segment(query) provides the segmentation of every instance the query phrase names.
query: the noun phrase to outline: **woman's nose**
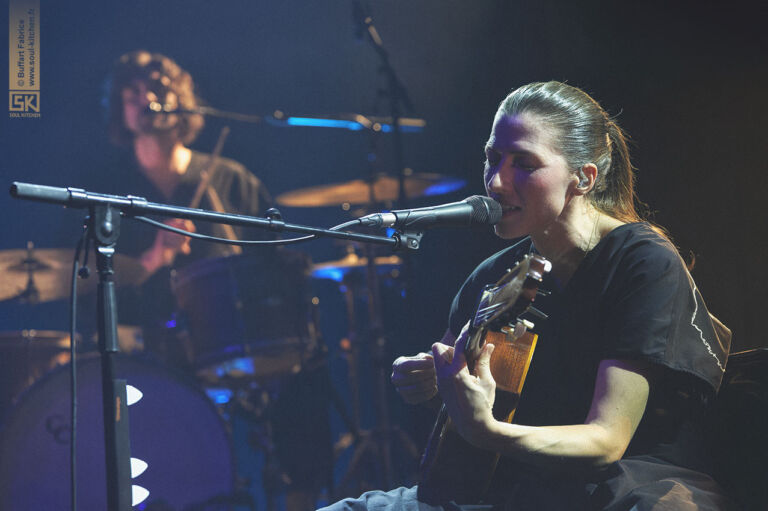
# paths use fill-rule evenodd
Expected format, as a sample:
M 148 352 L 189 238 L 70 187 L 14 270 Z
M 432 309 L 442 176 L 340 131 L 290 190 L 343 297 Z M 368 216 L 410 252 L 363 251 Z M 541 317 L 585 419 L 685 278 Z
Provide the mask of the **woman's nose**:
M 498 166 L 489 169 L 486 176 L 486 186 L 489 191 L 494 190 L 499 190 L 501 187 L 501 181 L 500 174 Z

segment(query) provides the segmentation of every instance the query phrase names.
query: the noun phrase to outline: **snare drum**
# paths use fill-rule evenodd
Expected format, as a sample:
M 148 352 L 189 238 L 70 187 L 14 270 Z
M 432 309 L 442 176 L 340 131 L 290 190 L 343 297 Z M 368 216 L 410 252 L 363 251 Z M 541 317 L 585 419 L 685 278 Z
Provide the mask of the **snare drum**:
M 297 372 L 315 352 L 316 341 L 308 279 L 309 261 L 304 254 L 286 250 L 275 250 L 199 261 L 173 273 L 172 286 L 192 347 L 192 363 L 198 375 L 209 381 L 238 377 L 267 378 Z
M 123 356 L 116 359 L 116 374 L 143 392 L 143 398 L 129 409 L 131 456 L 145 461 L 149 466 L 134 482 L 150 491 L 147 504 L 164 501 L 171 509 L 186 509 L 217 497 L 230 496 L 233 490 L 234 471 L 230 444 L 223 422 L 204 393 L 160 366 L 133 357 Z M 69 364 L 52 371 L 23 394 L 10 416 L 0 440 L 0 511 L 61 509 L 70 499 L 70 421 Z M 77 480 L 79 508 L 89 510 L 106 509 L 105 453 L 101 398 L 101 366 L 99 357 L 90 355 L 78 360 Z

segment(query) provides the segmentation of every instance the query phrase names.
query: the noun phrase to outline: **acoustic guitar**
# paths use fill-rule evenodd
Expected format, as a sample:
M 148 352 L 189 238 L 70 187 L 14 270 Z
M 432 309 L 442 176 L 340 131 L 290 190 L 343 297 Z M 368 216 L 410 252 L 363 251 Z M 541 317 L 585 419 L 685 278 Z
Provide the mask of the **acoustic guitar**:
M 496 345 L 491 357 L 490 367 L 497 386 L 493 414 L 497 420 L 512 421 L 538 337 L 529 331 L 533 324 L 519 316 L 530 310 L 544 274 L 552 268 L 550 262 L 538 255 L 528 254 L 495 284 L 487 286 L 482 292 L 476 312 L 470 324 L 465 354 L 469 370 L 472 371 L 485 342 Z M 500 455 L 494 452 L 475 447 L 461 437 L 452 425 L 444 404 L 438 415 L 421 461 L 418 494 L 420 500 L 432 503 L 452 501 L 462 504 L 471 504 L 480 501 L 487 490 Z

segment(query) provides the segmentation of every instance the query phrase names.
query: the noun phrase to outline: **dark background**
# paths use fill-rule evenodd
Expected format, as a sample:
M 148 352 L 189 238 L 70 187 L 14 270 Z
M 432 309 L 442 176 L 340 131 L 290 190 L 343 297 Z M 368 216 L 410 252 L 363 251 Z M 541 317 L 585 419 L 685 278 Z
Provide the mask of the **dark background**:
M 631 135 L 640 196 L 655 213 L 655 221 L 668 228 L 685 258 L 695 255 L 694 277 L 711 311 L 734 331 L 734 350 L 767 345 L 759 320 L 765 300 L 766 173 L 765 134 L 767 75 L 764 15 L 742 2 L 554 2 L 423 0 L 370 1 L 375 22 L 393 64 L 417 109 L 410 114 L 428 122 L 424 133 L 405 136 L 405 164 L 417 172 L 437 172 L 467 180 L 467 187 L 459 192 L 414 202 L 412 206 L 450 202 L 482 191 L 482 150 L 498 103 L 512 88 L 531 81 L 557 79 L 581 87 L 598 99 Z M 103 83 L 115 59 L 125 52 L 141 48 L 170 55 L 196 79 L 199 95 L 214 107 L 259 115 L 279 109 L 294 115 L 320 115 L 353 112 L 387 115 L 387 103 L 377 92 L 385 83 L 374 49 L 356 38 L 351 2 L 263 1 L 190 2 L 137 0 L 129 2 L 41 3 L 41 119 L 3 119 L 0 173 L 6 186 L 15 181 L 89 188 L 89 172 L 116 173 L 108 164 L 114 151 L 106 142 L 102 97 Z M 229 122 L 232 132 L 222 154 L 242 162 L 260 177 L 274 195 L 303 187 L 344 181 L 367 176 L 371 139 L 366 133 L 314 128 L 282 128 Z M 392 352 L 424 350 L 443 333 L 448 305 L 459 284 L 474 265 L 501 246 L 489 232 L 431 231 L 414 254 L 406 304 L 388 304 L 395 311 L 384 324 L 394 338 Z M 4 193 L 0 197 L 0 249 L 23 248 L 29 239 L 39 247 L 74 247 L 83 212 L 14 200 Z M 66 303 L 57 302 L 31 307 L 0 302 L 0 331 L 27 328 L 66 330 Z M 325 335 L 332 346 L 345 331 L 343 309 L 332 285 L 319 286 Z M 349 218 L 340 208 L 280 208 L 288 221 L 329 227 Z M 301 247 L 318 263 L 343 256 L 339 245 L 322 240 Z M 391 136 L 377 138 L 378 170 L 393 172 Z M 212 118 L 193 148 L 211 151 L 223 122 Z
M 434 204 L 481 192 L 482 149 L 497 103 L 515 86 L 535 80 L 559 79 L 584 88 L 604 105 L 633 137 L 640 196 L 656 213 L 655 220 L 669 229 L 684 256 L 696 254 L 695 277 L 712 311 L 733 329 L 736 349 L 765 345 L 757 318 L 765 296 L 763 259 L 766 222 L 761 203 L 766 185 L 765 135 L 766 45 L 758 13 L 737 2 L 728 7 L 712 2 L 641 3 L 609 2 L 523 2 L 397 1 L 372 2 L 375 23 L 416 108 L 412 115 L 428 120 L 425 133 L 405 136 L 405 164 L 418 172 L 437 172 L 466 179 L 469 185 L 456 194 L 431 199 Z M 1 173 L 7 184 L 14 180 L 62 186 L 87 186 L 87 172 L 110 172 L 102 102 L 103 83 L 115 58 L 140 47 L 172 56 L 195 77 L 200 95 L 211 105 L 240 112 L 269 113 L 278 108 L 295 115 L 320 115 L 353 112 L 387 114 L 387 102 L 376 93 L 385 83 L 372 47 L 356 39 L 351 3 L 290 1 L 162 2 L 137 1 L 118 5 L 96 2 L 67 5 L 41 3 L 41 119 L 3 119 Z M 313 128 L 285 128 L 230 123 L 232 131 L 223 154 L 243 162 L 263 180 L 274 195 L 302 187 L 365 177 L 370 140 L 365 133 Z M 430 340 L 441 333 L 447 301 L 468 270 L 497 246 L 491 235 L 449 231 L 430 233 L 413 261 L 411 321 Z M 29 239 L 41 247 L 73 246 L 81 213 L 16 201 L 2 194 L 2 249 L 22 248 Z M 288 220 L 328 226 L 348 218 L 339 208 L 314 210 L 282 208 Z M 212 118 L 194 148 L 211 151 L 223 122 Z M 341 256 L 341 250 L 319 242 L 304 246 L 317 262 Z M 378 170 L 392 171 L 391 136 L 380 137 Z M 3 313 L 6 328 L 22 327 Z

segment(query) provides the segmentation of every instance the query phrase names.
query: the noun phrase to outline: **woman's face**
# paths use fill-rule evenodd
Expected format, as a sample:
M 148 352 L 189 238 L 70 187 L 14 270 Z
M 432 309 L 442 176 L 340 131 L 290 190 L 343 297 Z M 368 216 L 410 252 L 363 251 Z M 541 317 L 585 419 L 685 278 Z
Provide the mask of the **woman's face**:
M 484 178 L 487 195 L 502 204 L 502 217 L 495 227 L 496 234 L 501 238 L 510 239 L 543 232 L 556 221 L 564 210 L 577 179 L 556 147 L 556 138 L 554 133 L 537 114 L 524 113 L 510 116 L 498 112 L 494 121 L 491 134 L 485 148 L 486 158 Z

